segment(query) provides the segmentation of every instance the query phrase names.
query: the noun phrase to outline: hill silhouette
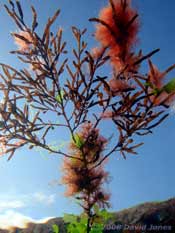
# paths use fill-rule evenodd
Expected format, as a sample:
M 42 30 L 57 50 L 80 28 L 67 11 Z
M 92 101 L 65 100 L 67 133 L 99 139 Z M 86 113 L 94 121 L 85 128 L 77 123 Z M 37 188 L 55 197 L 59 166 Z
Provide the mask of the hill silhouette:
M 133 207 L 117 212 L 112 213 L 114 218 L 106 224 L 104 228 L 103 233 L 130 233 L 128 232 L 136 233 L 158 233 L 156 232 L 165 233 L 175 233 L 175 197 L 165 201 L 159 202 L 149 202 L 143 203 Z M 23 229 L 19 228 L 15 228 L 8 230 L 0 229 L 0 233 L 52 233 L 52 225 L 57 224 L 60 229 L 60 233 L 66 233 L 66 225 L 62 218 L 58 217 L 48 220 L 46 223 L 42 224 L 28 223 L 27 228 Z

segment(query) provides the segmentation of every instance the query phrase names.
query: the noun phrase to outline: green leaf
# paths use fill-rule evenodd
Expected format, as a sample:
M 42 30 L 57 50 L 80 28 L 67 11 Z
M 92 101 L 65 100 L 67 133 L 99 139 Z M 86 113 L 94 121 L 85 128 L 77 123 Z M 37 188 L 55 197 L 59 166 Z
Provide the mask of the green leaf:
M 91 230 L 90 233 L 102 233 L 103 231 L 103 224 L 94 224 L 94 225 Z
M 100 214 L 103 218 L 105 222 L 106 221 L 113 217 L 112 213 L 109 213 L 106 209 L 102 209 L 104 210 L 101 210 Z
M 84 225 L 88 224 L 87 223 L 87 215 L 84 213 L 83 212 L 80 216 L 80 223 Z
M 100 207 L 99 209 L 98 205 L 95 204 L 93 207 L 93 209 L 96 215 L 100 214 Z
M 52 226 L 53 233 L 59 233 L 59 229 L 58 225 L 54 224 Z
M 78 148 L 81 149 L 84 144 L 84 142 L 83 138 L 82 138 L 77 134 L 74 135 L 74 140 L 73 141 Z
M 67 228 L 67 233 L 86 233 L 86 229 L 87 217 L 86 215 L 81 215 L 80 217 L 70 214 L 64 214 L 64 215 L 63 219 L 65 223 L 68 223 Z
M 161 94 L 163 90 L 163 88 L 159 89 L 158 88 L 154 88 L 152 92 L 150 93 L 157 96 Z
M 173 78 L 173 79 L 169 81 L 166 85 L 163 86 L 163 90 L 167 92 L 169 94 L 175 91 L 175 78 Z
M 149 87 L 153 87 L 152 83 L 150 82 L 146 82 L 145 81 L 144 86 Z
M 159 89 L 155 87 L 152 83 L 147 81 L 147 82 L 144 83 L 144 86 L 147 87 L 151 87 L 152 91 L 151 94 L 156 95 L 160 94 L 162 91 L 162 89 Z
M 64 222 L 67 223 L 68 223 L 66 229 L 67 227 L 67 233 L 86 233 L 87 231 L 87 215 L 84 213 L 83 213 L 79 216 L 78 216 L 71 214 L 65 214 L 63 218 Z M 102 233 L 104 228 L 104 226 L 107 222 L 107 221 L 113 217 L 113 215 L 106 210 L 104 209 L 100 210 L 100 208 L 96 205 L 94 205 L 93 209 L 95 213 L 95 214 L 99 214 L 97 215 L 98 221 L 96 221 L 97 219 L 94 219 L 94 222 L 92 227 L 90 233 Z
M 101 223 L 104 227 L 105 222 L 106 224 L 109 219 L 113 219 L 113 214 L 108 212 L 106 209 L 99 210 L 101 209 L 96 205 L 94 205 L 93 210 L 94 208 L 95 215 L 94 220 L 95 226 L 100 224 L 101 227 Z
M 64 95 L 64 91 L 62 90 L 60 90 L 58 94 L 55 98 L 57 102 L 61 104 L 63 100 Z

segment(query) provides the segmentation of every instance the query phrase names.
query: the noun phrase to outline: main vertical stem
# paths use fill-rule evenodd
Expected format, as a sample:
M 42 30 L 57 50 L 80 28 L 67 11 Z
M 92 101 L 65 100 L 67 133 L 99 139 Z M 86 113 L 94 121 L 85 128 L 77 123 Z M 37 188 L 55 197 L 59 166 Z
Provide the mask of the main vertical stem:
M 90 222 L 90 218 L 92 217 L 88 216 L 87 225 L 87 233 L 90 233 L 91 229 Z
M 91 216 L 92 218 L 91 210 L 92 206 L 90 204 L 90 191 L 88 194 L 88 204 L 87 217 L 88 215 L 87 224 L 87 233 L 90 233 L 91 229 Z

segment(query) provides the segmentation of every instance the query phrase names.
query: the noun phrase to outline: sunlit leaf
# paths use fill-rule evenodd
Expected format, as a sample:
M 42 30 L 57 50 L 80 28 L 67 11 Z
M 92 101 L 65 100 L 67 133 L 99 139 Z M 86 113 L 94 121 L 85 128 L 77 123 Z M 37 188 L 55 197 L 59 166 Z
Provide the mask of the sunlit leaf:
M 64 215 L 63 219 L 65 223 L 68 223 L 67 228 L 67 233 L 86 233 L 86 229 L 87 217 L 86 215 L 82 215 L 79 217 L 72 214 L 64 214 Z
M 53 233 L 59 233 L 59 229 L 58 225 L 54 224 L 52 226 Z
M 104 209 L 100 211 L 100 215 L 103 217 L 104 221 L 106 221 L 112 218 L 113 216 L 113 214 L 108 212 L 106 209 Z
M 163 90 L 167 92 L 169 94 L 175 91 L 175 78 L 173 78 L 173 79 L 169 81 L 166 85 L 163 86 Z
M 56 101 L 61 104 L 63 100 L 64 95 L 64 91 L 62 90 L 60 90 L 59 94 L 55 97 Z
M 82 138 L 77 134 L 74 135 L 74 140 L 73 140 L 75 144 L 79 149 L 82 148 L 83 144 L 84 146 L 84 142 L 83 138 Z

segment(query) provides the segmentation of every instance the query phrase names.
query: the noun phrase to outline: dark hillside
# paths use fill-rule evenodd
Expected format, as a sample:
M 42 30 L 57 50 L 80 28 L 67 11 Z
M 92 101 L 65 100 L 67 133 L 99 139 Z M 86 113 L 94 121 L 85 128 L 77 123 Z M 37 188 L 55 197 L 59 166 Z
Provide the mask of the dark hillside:
M 141 204 L 131 208 L 125 209 L 119 212 L 113 213 L 114 217 L 114 221 L 107 224 L 105 226 L 103 233 L 130 233 L 128 232 L 137 233 L 158 233 L 156 232 L 165 233 L 175 233 L 175 197 L 166 201 L 160 202 L 150 202 Z M 0 233 L 52 233 L 52 225 L 55 224 L 59 225 L 60 229 L 60 233 L 66 233 L 65 226 L 64 222 L 63 222 L 62 218 L 55 218 L 50 220 L 44 224 L 39 224 L 29 223 L 27 228 L 23 229 L 16 228 L 9 230 L 1 230 L 0 228 Z

